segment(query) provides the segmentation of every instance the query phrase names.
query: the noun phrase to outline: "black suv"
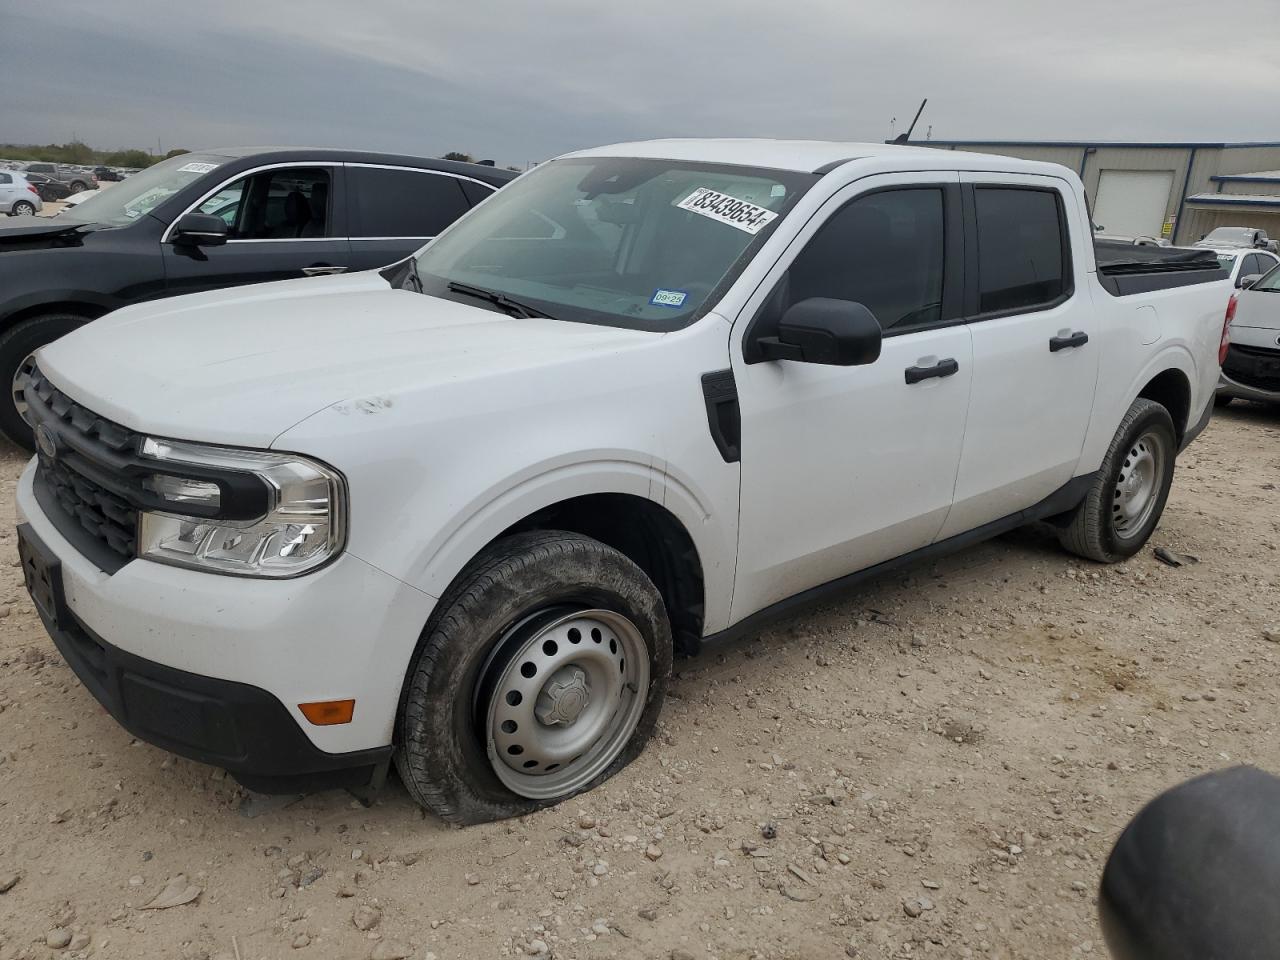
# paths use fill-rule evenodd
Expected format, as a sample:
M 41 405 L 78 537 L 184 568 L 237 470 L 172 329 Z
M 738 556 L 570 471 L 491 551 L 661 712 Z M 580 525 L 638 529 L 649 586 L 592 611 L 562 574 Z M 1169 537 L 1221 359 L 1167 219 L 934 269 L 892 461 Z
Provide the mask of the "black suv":
M 489 166 L 401 156 L 321 149 L 212 150 L 178 156 L 140 172 L 50 219 L 23 218 L 21 226 L 0 226 L 0 384 L 12 384 L 12 394 L 0 400 L 0 431 L 29 450 L 33 444 L 22 395 L 35 350 L 100 315 L 134 302 L 249 283 L 381 267 L 407 256 L 516 174 Z

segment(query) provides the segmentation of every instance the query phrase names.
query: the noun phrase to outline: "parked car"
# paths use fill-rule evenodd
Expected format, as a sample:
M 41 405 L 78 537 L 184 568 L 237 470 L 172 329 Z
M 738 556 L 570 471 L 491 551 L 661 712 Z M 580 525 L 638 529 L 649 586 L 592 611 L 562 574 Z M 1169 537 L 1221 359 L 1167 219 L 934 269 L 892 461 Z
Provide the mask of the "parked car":
M 13 388 L 0 405 L 0 432 L 28 448 L 33 442 L 20 401 L 30 355 L 42 345 L 115 308 L 138 301 L 254 282 L 383 266 L 407 255 L 516 174 L 490 167 L 365 152 L 295 149 L 268 151 L 226 150 L 177 156 L 96 194 L 55 217 L 0 231 L 0 383 Z
M 97 183 L 91 175 L 75 168 L 64 165 L 44 162 L 31 162 L 26 165 L 26 173 L 41 174 L 67 184 L 71 193 L 78 193 L 86 190 L 97 189 Z
M 1280 268 L 1273 268 L 1266 275 L 1245 277 L 1243 286 L 1232 299 L 1230 334 L 1230 344 L 1225 357 L 1217 391 L 1219 405 L 1229 404 L 1234 398 L 1280 404 Z
M 1228 272 L 1234 288 L 1240 289 L 1249 278 L 1256 279 L 1265 274 L 1280 263 L 1280 256 L 1263 250 L 1249 251 L 1243 248 L 1222 248 L 1214 251 L 1221 267 Z
M 1177 456 L 1210 418 L 1230 286 L 1211 252 L 1128 246 L 1094 252 L 1081 180 L 1061 165 L 897 145 L 748 141 L 661 141 L 588 150 L 537 166 L 414 255 L 384 270 L 129 306 L 42 349 L 25 390 L 41 451 L 18 482 L 19 544 L 29 589 L 56 644 L 86 686 L 134 736 L 229 770 L 252 789 L 294 790 L 301 784 L 377 784 L 394 758 L 411 796 L 444 819 L 468 823 L 523 813 L 590 788 L 637 757 L 656 725 L 675 650 L 736 635 L 911 561 L 929 559 L 1035 520 L 1050 519 L 1068 550 L 1096 561 L 1119 561 L 1142 549 L 1164 510 Z
M 118 182 L 124 178 L 116 171 L 106 166 L 99 166 L 94 168 L 92 172 L 95 179 L 100 182 Z
M 26 179 L 23 173 L 16 171 L 0 171 L 0 212 L 13 217 L 29 217 L 42 210 L 43 204 L 38 189 Z
M 1280 243 L 1269 238 L 1266 231 L 1258 228 L 1229 226 L 1216 228 L 1194 245 L 1198 247 L 1217 248 L 1239 248 L 1262 249 L 1280 255 Z
M 42 174 L 26 172 L 25 177 L 35 187 L 42 201 L 47 202 L 54 202 L 69 199 L 73 194 L 68 184 Z

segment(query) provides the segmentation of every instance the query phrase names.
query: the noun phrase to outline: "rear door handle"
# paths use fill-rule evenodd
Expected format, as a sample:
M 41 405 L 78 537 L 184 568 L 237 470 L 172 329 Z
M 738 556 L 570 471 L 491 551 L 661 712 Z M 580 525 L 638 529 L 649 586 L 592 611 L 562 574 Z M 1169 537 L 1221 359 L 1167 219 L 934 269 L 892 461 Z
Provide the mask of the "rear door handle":
M 1089 339 L 1087 333 L 1080 331 L 1076 331 L 1066 336 L 1055 336 L 1050 339 L 1049 344 L 1050 352 L 1055 353 L 1065 349 L 1079 347 L 1085 345 Z
M 302 268 L 302 274 L 309 276 L 330 275 L 343 273 L 349 268 L 345 266 L 323 265 L 314 265 Z
M 951 376 L 958 372 L 959 366 L 958 362 L 953 358 L 941 359 L 933 365 L 928 367 L 916 366 L 909 367 L 905 371 L 905 382 L 909 385 L 933 378 L 943 378 Z

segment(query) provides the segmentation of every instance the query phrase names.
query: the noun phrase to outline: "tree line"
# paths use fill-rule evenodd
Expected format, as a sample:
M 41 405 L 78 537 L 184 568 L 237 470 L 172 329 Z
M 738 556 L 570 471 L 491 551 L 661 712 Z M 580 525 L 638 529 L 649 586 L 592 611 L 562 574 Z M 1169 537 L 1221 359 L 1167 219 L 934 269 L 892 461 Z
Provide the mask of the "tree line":
M 99 165 L 130 168 L 145 168 L 161 160 L 190 152 L 181 148 L 171 150 L 162 157 L 151 154 L 145 150 L 133 148 L 109 151 L 95 149 L 78 140 L 62 144 L 33 145 L 0 143 L 0 157 L 10 160 L 35 161 L 77 165 Z

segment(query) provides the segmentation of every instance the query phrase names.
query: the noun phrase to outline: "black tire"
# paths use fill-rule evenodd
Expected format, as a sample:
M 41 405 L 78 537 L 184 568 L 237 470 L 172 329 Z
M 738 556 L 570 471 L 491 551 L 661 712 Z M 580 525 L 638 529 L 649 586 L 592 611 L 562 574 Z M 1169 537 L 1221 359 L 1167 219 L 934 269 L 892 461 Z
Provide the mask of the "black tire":
M 12 208 L 11 215 L 16 217 L 21 216 L 31 216 L 35 214 L 35 205 L 25 200 L 20 200 L 15 203 Z
M 1216 394 L 1214 400 L 1215 407 L 1219 409 L 1229 406 L 1235 398 L 1229 395 L 1223 394 Z
M 673 646 L 667 613 L 660 594 L 644 572 L 620 552 L 586 536 L 562 531 L 539 531 L 507 537 L 492 544 L 474 559 L 445 593 L 424 630 L 407 675 L 398 716 L 395 761 L 402 780 L 415 801 L 444 820 L 462 825 L 519 816 L 590 789 L 612 776 L 640 754 L 652 733 L 664 699 L 671 668 Z M 609 609 L 628 618 L 641 634 L 649 656 L 649 686 L 640 717 L 625 747 L 597 777 L 563 796 L 533 800 L 509 790 L 494 771 L 486 747 L 486 684 L 500 640 L 537 611 L 565 609 Z
M 69 188 L 72 195 L 77 194 L 87 189 L 87 185 L 82 181 L 78 180 L 74 180 L 69 184 Z
M 1168 410 L 1154 401 L 1140 398 L 1135 400 L 1122 420 L 1104 459 L 1098 476 L 1085 498 L 1073 512 L 1067 524 L 1057 530 L 1062 547 L 1075 554 L 1099 562 L 1112 563 L 1128 558 L 1141 550 L 1159 522 L 1171 488 L 1177 445 L 1176 432 Z M 1163 453 L 1152 481 L 1156 484 L 1149 514 L 1131 529 L 1121 532 L 1117 513 L 1118 486 L 1125 478 L 1124 472 L 1139 443 L 1163 444 Z
M 34 450 L 34 440 L 30 426 L 23 419 L 14 397 L 14 381 L 20 367 L 28 357 L 38 349 L 85 324 L 88 320 L 83 316 L 67 313 L 52 313 L 24 319 L 0 335 L 0 383 L 5 391 L 0 402 L 0 430 L 9 440 L 28 450 Z

